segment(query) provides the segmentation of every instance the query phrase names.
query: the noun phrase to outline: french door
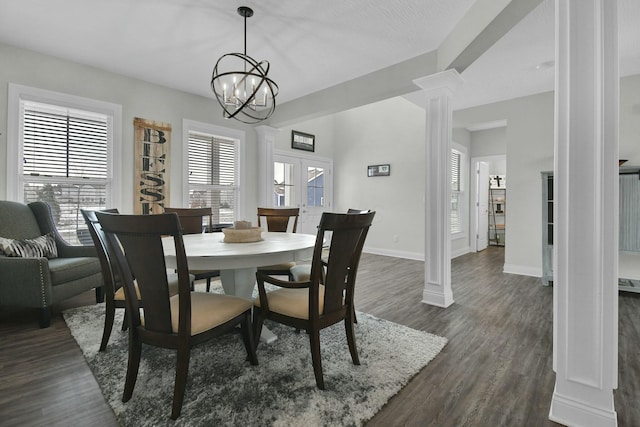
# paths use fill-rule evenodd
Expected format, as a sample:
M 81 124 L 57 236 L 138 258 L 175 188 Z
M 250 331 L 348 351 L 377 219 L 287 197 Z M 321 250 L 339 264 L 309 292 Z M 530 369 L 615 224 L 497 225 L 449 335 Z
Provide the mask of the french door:
M 300 216 L 298 224 L 298 232 L 308 234 L 316 234 L 318 223 L 323 212 L 331 210 L 332 204 L 332 161 L 297 157 L 274 153 L 274 162 L 273 166 L 274 174 L 273 180 L 274 184 L 272 204 L 276 207 L 300 207 Z

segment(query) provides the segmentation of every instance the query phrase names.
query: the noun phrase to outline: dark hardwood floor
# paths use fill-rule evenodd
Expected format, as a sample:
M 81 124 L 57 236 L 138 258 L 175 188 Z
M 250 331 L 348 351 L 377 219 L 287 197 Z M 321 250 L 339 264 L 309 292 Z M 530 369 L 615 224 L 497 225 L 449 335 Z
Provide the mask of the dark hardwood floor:
M 452 282 L 455 304 L 446 309 L 421 304 L 425 265 L 421 262 L 364 254 L 359 271 L 356 298 L 356 309 L 411 327 L 447 337 L 449 342 L 442 352 L 374 417 L 366 426 L 548 426 L 557 425 L 547 420 L 555 376 L 552 370 L 552 289 L 541 286 L 539 279 L 502 273 L 503 248 L 491 247 L 481 253 L 464 255 L 452 261 Z M 116 426 L 116 421 L 59 312 L 70 307 L 93 303 L 93 294 L 89 292 L 66 301 L 55 308 L 51 328 L 38 329 L 35 311 L 3 308 L 0 321 L 0 426 L 37 426 L 70 425 Z M 614 393 L 619 426 L 640 426 L 640 295 L 620 293 L 619 389 Z

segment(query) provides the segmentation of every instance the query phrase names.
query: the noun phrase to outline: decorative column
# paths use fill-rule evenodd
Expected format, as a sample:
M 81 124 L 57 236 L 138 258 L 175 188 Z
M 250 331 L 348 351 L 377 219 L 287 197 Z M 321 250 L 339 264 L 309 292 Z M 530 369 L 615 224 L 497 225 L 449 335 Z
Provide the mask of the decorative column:
M 264 125 L 255 127 L 258 137 L 257 146 L 258 150 L 258 206 L 265 207 L 269 207 L 273 206 L 273 201 L 270 196 L 273 194 L 273 179 L 274 175 L 273 166 L 273 154 L 276 136 L 279 129 Z
M 426 151 L 425 214 L 425 287 L 423 291 L 423 303 L 445 308 L 454 303 L 451 286 L 450 225 L 451 199 L 451 166 L 450 161 L 452 130 L 452 112 L 451 99 L 458 86 L 463 82 L 457 71 L 452 69 L 414 80 L 414 83 L 425 91 L 426 128 Z
M 554 181 L 554 265 L 554 366 L 556 381 L 549 417 L 553 421 L 572 426 L 617 426 L 617 420 L 612 391 L 617 387 L 618 323 L 618 140 L 619 84 L 617 36 L 617 2 L 613 0 L 556 0 L 556 123 Z

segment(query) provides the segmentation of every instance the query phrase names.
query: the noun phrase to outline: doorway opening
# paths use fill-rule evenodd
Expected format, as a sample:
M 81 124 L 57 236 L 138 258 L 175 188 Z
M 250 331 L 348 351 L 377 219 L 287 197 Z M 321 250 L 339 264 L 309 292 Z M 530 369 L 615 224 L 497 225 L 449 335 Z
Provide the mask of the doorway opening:
M 504 246 L 506 238 L 507 211 L 506 206 L 507 187 L 506 182 L 506 155 L 475 157 L 471 159 L 471 189 L 470 230 L 471 234 L 470 245 L 472 251 L 476 252 L 486 249 L 488 245 Z

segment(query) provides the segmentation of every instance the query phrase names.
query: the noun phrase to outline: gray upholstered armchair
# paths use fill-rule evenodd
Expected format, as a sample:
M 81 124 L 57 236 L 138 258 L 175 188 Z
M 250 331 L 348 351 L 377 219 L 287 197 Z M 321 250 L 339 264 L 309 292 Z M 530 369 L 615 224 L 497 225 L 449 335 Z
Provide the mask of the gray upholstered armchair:
M 71 246 L 59 234 L 54 223 L 50 207 L 45 202 L 34 202 L 27 205 L 9 201 L 0 201 L 0 237 L 19 240 L 35 238 L 50 233 L 54 235 L 58 258 L 35 257 L 29 258 L 5 256 L 0 252 L 0 306 L 14 306 L 38 308 L 40 313 L 40 326 L 44 328 L 49 326 L 51 317 L 51 306 L 57 302 L 95 288 L 97 302 L 103 302 L 101 266 L 93 246 Z

